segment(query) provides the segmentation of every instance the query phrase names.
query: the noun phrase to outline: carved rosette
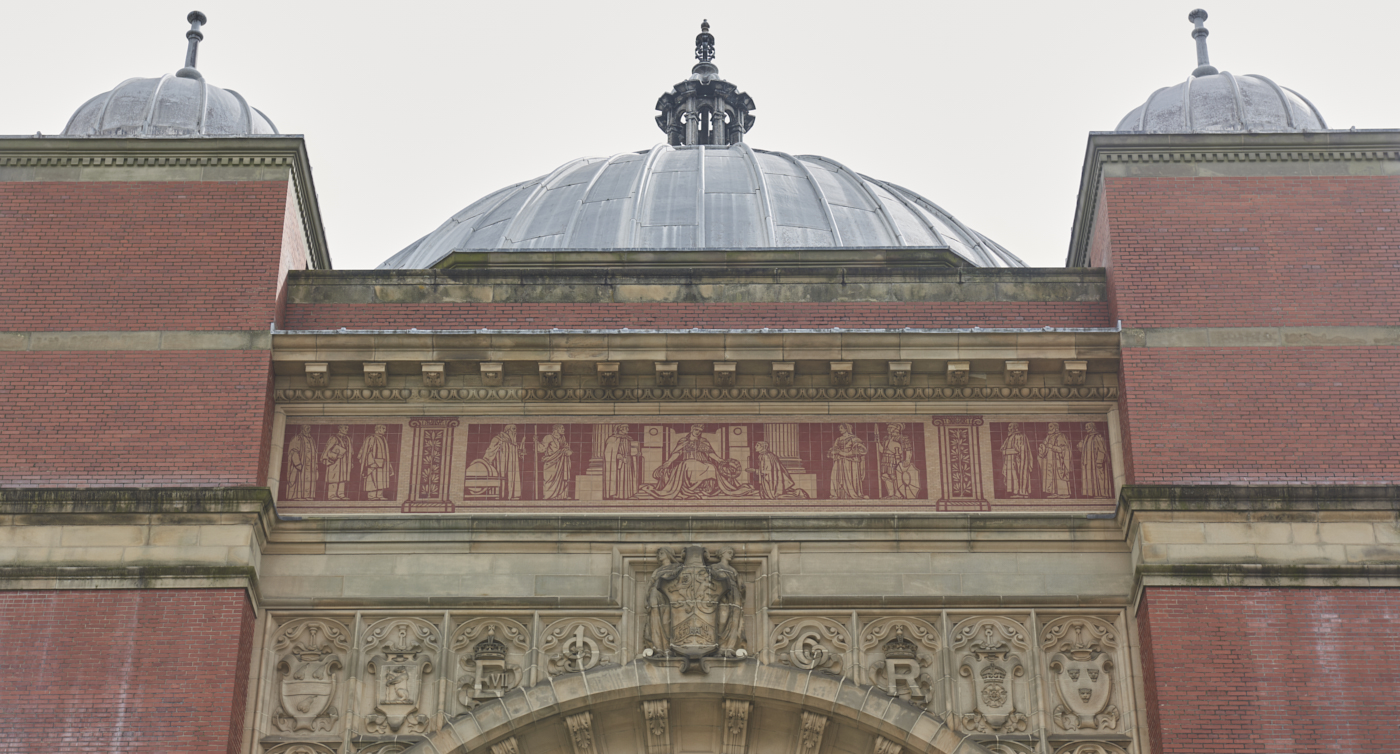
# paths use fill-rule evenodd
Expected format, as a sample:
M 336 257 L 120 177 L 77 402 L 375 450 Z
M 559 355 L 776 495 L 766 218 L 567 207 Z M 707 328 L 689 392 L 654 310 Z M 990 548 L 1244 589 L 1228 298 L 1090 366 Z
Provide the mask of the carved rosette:
M 457 680 L 457 700 L 464 709 L 472 709 L 484 700 L 498 698 L 525 682 L 526 659 L 529 648 L 529 632 L 521 623 L 507 618 L 477 618 L 465 622 L 454 631 L 451 646 L 457 665 L 464 672 Z
M 371 709 L 365 716 L 366 731 L 376 734 L 418 734 L 426 732 L 430 716 L 419 711 L 433 709 L 431 697 L 435 684 L 426 682 L 424 676 L 433 672 L 433 663 L 440 646 L 439 630 L 429 622 L 416 618 L 385 619 L 369 626 L 364 635 L 365 652 L 368 657 L 365 668 L 368 677 L 372 678 Z
M 589 670 L 601 664 L 610 664 L 618 662 L 620 657 L 619 635 L 613 625 L 600 619 L 590 618 L 577 618 L 557 621 L 549 625 L 544 631 L 540 647 L 548 663 L 548 671 L 551 676 Z
M 786 620 L 776 626 L 771 633 L 769 655 L 773 663 L 793 666 L 805 670 L 819 670 L 838 675 L 843 673 L 846 667 L 851 643 L 848 630 L 840 623 L 832 619 L 820 617 L 800 617 Z
M 954 630 L 952 644 L 958 677 L 954 720 L 964 730 L 969 732 L 1006 734 L 1024 732 L 1028 726 L 1028 712 L 1031 708 L 1029 683 L 1024 658 L 1029 656 L 1031 647 L 1023 626 L 1011 620 L 998 618 L 971 618 L 960 623 Z
M 941 645 L 937 629 L 931 624 L 918 618 L 888 617 L 875 620 L 866 625 L 861 633 L 861 649 L 872 662 L 867 667 L 867 682 L 883 689 L 888 694 L 927 708 L 934 700 L 937 685 L 931 671 Z
M 1057 704 L 1053 712 L 1053 718 L 1060 729 L 1072 732 L 1084 730 L 1114 731 L 1119 729 L 1120 713 L 1116 703 L 1114 676 L 1117 665 L 1117 632 L 1113 626 L 1097 618 L 1069 615 L 1046 624 L 1041 634 L 1042 651 L 1048 659 L 1049 678 Z
M 278 704 L 271 720 L 279 731 L 293 734 L 332 731 L 339 717 L 336 705 L 341 695 L 344 664 L 350 642 L 348 629 L 338 621 L 315 619 L 297 619 L 280 626 L 274 644 L 277 677 L 276 688 Z

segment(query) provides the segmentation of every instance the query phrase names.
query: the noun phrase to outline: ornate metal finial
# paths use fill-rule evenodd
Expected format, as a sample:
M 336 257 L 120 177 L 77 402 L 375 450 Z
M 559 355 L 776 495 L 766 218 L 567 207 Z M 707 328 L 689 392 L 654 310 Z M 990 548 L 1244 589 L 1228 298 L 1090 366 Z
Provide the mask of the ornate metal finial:
M 187 16 L 187 20 L 192 26 L 186 34 L 188 43 L 185 66 L 176 73 L 178 77 L 194 79 L 203 79 L 197 68 L 197 55 L 199 42 L 203 40 L 202 26 L 207 22 L 207 17 L 201 12 L 196 10 L 190 12 Z
M 708 63 L 713 60 L 715 53 L 715 40 L 713 35 L 709 33 L 709 25 L 707 20 L 702 20 L 701 32 L 696 38 L 696 48 L 695 57 L 702 63 Z
M 1207 11 L 1197 8 L 1188 15 L 1188 20 L 1194 23 L 1195 27 L 1192 31 L 1192 35 L 1196 42 L 1198 63 L 1198 67 L 1191 73 L 1193 77 L 1218 74 L 1218 69 L 1210 65 L 1206 39 L 1210 32 L 1203 26 L 1208 17 Z

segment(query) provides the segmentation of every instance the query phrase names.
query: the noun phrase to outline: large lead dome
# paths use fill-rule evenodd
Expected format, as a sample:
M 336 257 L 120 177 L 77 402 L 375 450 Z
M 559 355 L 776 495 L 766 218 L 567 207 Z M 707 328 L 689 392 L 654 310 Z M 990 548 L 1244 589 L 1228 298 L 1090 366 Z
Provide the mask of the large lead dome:
M 421 269 L 434 267 L 455 251 L 559 249 L 702 249 L 860 247 L 945 247 L 972 265 L 987 267 L 1024 267 L 1019 259 L 918 194 L 898 186 L 861 175 L 828 158 L 753 149 L 742 139 L 754 122 L 752 98 L 721 78 L 713 62 L 714 40 L 705 23 L 696 41 L 697 62 L 690 76 L 658 99 L 656 122 L 668 140 L 647 151 L 570 161 L 547 175 L 505 187 L 469 205 L 432 232 L 381 264 L 380 269 Z

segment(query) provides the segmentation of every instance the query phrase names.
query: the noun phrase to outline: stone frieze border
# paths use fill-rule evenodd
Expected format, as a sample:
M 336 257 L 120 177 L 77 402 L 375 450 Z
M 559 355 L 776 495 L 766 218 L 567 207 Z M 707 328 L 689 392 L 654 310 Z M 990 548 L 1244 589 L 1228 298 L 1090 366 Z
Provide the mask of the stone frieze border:
M 604 388 L 452 388 L 430 389 L 408 388 L 373 388 L 279 389 L 273 392 L 276 403 L 329 403 L 437 401 L 472 402 L 568 402 L 725 401 L 925 401 L 932 400 L 1081 401 L 1108 402 L 1118 400 L 1118 388 L 1114 386 L 1055 386 L 1021 387 L 980 386 L 974 387 L 811 387 L 657 388 L 646 387 Z

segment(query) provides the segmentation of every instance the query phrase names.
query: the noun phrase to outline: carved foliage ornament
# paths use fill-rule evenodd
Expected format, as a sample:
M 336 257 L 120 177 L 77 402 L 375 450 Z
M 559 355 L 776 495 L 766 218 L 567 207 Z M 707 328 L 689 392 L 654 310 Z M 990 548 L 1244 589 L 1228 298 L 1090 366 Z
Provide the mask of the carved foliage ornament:
M 940 645 L 936 629 L 928 622 L 914 618 L 882 618 L 871 622 L 862 632 L 861 644 L 868 657 L 877 658 L 868 668 L 870 683 L 884 689 L 887 694 L 926 707 L 933 701 L 935 684 L 932 676 L 928 671 L 932 666 Z
M 328 620 L 301 619 L 292 621 L 280 628 L 274 644 L 274 651 L 278 657 L 276 668 L 278 676 L 277 686 L 279 707 L 273 717 L 273 724 L 284 733 L 330 731 L 340 715 L 333 705 L 337 698 L 340 676 L 350 642 L 346 627 L 337 622 Z
M 748 722 L 752 706 L 752 702 L 732 699 L 725 699 L 723 703 L 725 717 L 724 725 L 722 750 L 721 754 L 746 754 L 747 750 L 746 742 Z
M 851 644 L 847 629 L 835 620 L 817 617 L 801 617 L 790 619 L 781 623 L 773 630 L 770 642 L 772 656 L 777 663 L 793 666 L 805 670 L 820 670 L 839 675 L 843 672 Z
M 669 711 L 669 702 L 663 699 L 644 701 L 641 706 L 644 721 L 647 743 L 647 754 L 670 754 Z
M 593 735 L 591 712 L 583 712 L 565 718 L 565 722 L 569 735 L 574 754 L 592 754 L 595 750 Z
M 731 562 L 736 552 L 730 547 L 712 553 L 699 545 L 689 545 L 677 551 L 666 546 L 657 550 L 658 565 L 647 588 L 644 657 L 655 660 L 679 657 L 683 661 L 682 672 L 689 671 L 693 661 L 714 658 L 741 658 L 747 655 L 744 633 L 745 582 Z M 702 671 L 707 670 L 707 660 L 698 664 Z
M 551 676 L 591 669 L 599 665 L 617 663 L 619 655 L 619 639 L 616 629 L 610 624 L 602 620 L 590 618 L 559 620 L 546 628 L 541 641 L 541 650 L 548 661 L 548 671 Z
M 471 709 L 484 700 L 498 698 L 524 682 L 523 658 L 529 647 L 528 632 L 522 624 L 506 618 L 478 618 L 463 623 L 454 634 L 451 646 L 463 675 L 458 678 L 457 700 L 464 708 Z
M 1073 732 L 1085 730 L 1118 730 L 1120 712 L 1114 703 L 1113 680 L 1117 642 L 1116 631 L 1109 624 L 1094 618 L 1073 616 L 1050 621 L 1042 632 L 1041 646 L 1049 659 L 1050 679 L 1059 702 L 1052 715 L 1060 729 Z
M 516 737 L 513 736 L 490 747 L 491 754 L 520 754 L 520 748 Z
M 426 732 L 429 716 L 417 712 L 424 704 L 425 676 L 433 671 L 432 658 L 438 650 L 439 642 L 437 628 L 420 619 L 397 619 L 378 622 L 370 627 L 364 636 L 367 653 L 373 653 L 366 665 L 366 672 L 373 677 L 374 711 L 366 716 L 366 730 L 378 734 L 413 734 Z
M 823 734 L 829 719 L 824 716 L 804 711 L 801 716 L 801 726 L 794 754 L 817 754 L 820 750 Z
M 966 730 L 984 733 L 1023 733 L 1028 727 L 1029 693 L 1023 656 L 1028 653 L 1030 646 L 1021 626 L 1008 620 L 986 618 L 966 620 L 955 629 L 953 646 L 957 653 L 959 723 Z
M 305 743 L 296 742 L 298 743 L 286 743 L 274 746 L 265 750 L 265 754 L 336 754 L 336 750 L 322 744 L 309 742 Z

